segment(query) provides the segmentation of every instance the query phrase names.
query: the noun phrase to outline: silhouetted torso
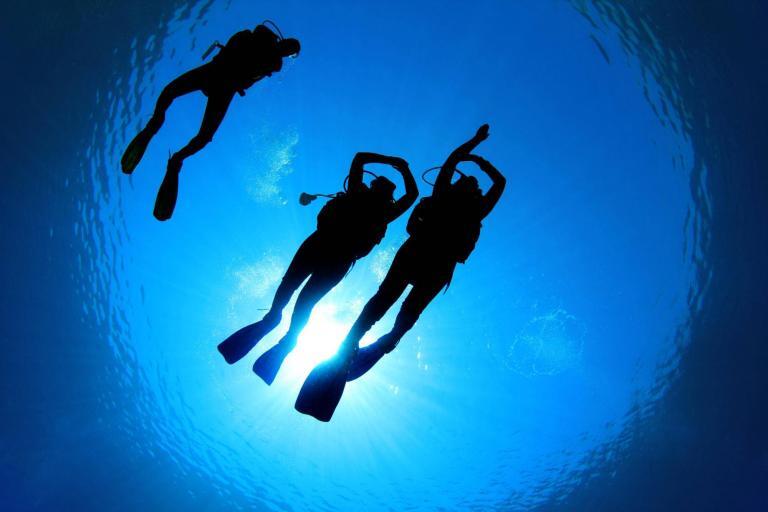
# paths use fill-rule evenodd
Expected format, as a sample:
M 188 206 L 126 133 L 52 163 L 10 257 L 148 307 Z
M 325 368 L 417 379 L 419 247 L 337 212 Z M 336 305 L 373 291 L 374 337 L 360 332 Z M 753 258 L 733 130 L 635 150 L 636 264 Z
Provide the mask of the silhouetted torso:
M 376 196 L 366 187 L 350 191 L 342 197 L 330 201 L 318 214 L 317 233 L 329 245 L 333 252 L 341 257 L 355 260 L 363 257 L 369 253 L 385 236 L 388 223 L 392 216 L 393 202 L 385 202 Z
M 146 126 L 135 136 L 126 149 L 121 159 L 121 166 L 124 173 L 131 174 L 142 158 L 149 143 L 165 121 L 166 111 L 176 98 L 199 90 L 208 97 L 204 114 L 198 133 L 182 148 L 169 158 L 165 176 L 158 192 L 153 213 L 158 220 L 164 221 L 169 219 L 174 211 L 178 195 L 179 177 L 184 160 L 199 151 L 211 142 L 227 111 L 236 93 L 245 96 L 245 90 L 261 79 L 281 70 L 283 56 L 298 55 L 301 46 L 296 38 L 281 39 L 264 25 L 259 25 L 253 31 L 245 30 L 234 34 L 225 46 L 215 43 L 221 50 L 210 62 L 186 72 L 169 83 L 163 90 L 157 100 L 153 114 Z
M 267 28 L 261 25 L 252 31 L 246 30 L 234 34 L 210 63 L 211 71 L 211 82 L 206 91 L 225 89 L 242 91 L 250 87 L 260 78 L 281 70 L 282 66 L 282 59 L 277 50 L 277 36 Z
M 482 225 L 479 199 L 460 197 L 452 189 L 440 194 L 424 198 L 414 209 L 408 222 L 409 244 L 424 254 L 423 258 L 435 263 L 444 262 L 461 263 L 465 262 L 475 247 Z

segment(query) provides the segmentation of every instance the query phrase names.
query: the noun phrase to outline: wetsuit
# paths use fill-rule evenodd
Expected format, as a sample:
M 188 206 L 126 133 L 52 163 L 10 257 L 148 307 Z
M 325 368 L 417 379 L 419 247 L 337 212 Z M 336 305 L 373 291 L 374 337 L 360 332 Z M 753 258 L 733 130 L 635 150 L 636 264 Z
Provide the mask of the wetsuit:
M 261 320 L 239 330 L 221 343 L 218 349 L 230 364 L 245 356 L 264 336 L 279 324 L 283 310 L 296 290 L 307 280 L 300 292 L 293 310 L 289 330 L 280 342 L 257 360 L 253 370 L 271 384 L 281 363 L 296 343 L 299 334 L 308 321 L 314 305 L 341 280 L 357 259 L 364 257 L 383 239 L 388 224 L 404 213 L 418 197 L 418 189 L 406 162 L 400 158 L 362 152 L 356 155 L 350 167 L 348 192 L 329 201 L 318 214 L 317 229 L 301 245 L 290 264 L 277 290 L 270 309 Z M 396 186 L 384 179 L 370 188 L 363 183 L 363 166 L 368 163 L 380 163 L 391 165 L 401 172 L 405 183 L 406 193 L 396 201 L 391 200 L 391 192 Z
M 453 152 L 441 169 L 431 197 L 423 199 L 414 209 L 408 224 L 409 237 L 398 251 L 388 272 L 376 293 L 367 303 L 342 344 L 341 352 L 352 360 L 346 379 L 352 380 L 364 374 L 385 354 L 393 350 L 405 334 L 413 327 L 423 311 L 442 289 L 450 284 L 457 263 L 464 263 L 472 252 L 479 237 L 483 219 L 489 214 L 499 200 L 505 185 L 504 177 L 488 161 L 468 153 L 483 139 L 479 130 L 478 135 Z M 461 186 L 452 185 L 450 180 L 457 163 L 462 160 L 472 160 L 492 178 L 493 185 L 484 196 L 479 192 L 464 192 Z M 379 321 L 405 290 L 410 283 L 413 287 L 402 304 L 392 330 L 370 345 L 358 350 L 359 342 L 368 330 Z
M 379 289 L 366 305 L 349 333 L 346 342 L 357 344 L 362 337 L 389 309 L 398 299 L 410 283 L 412 288 L 403 302 L 392 330 L 376 343 L 385 353 L 393 350 L 404 334 L 413 327 L 423 311 L 442 289 L 450 284 L 456 265 L 465 261 L 474 248 L 482 219 L 478 205 L 471 201 L 463 203 L 452 201 L 450 197 L 433 196 L 429 214 L 432 218 L 417 232 L 412 233 L 398 251 Z M 414 210 L 412 217 L 419 214 L 418 210 Z
M 282 66 L 282 58 L 277 51 L 277 37 L 268 29 L 260 24 L 254 31 L 244 30 L 233 35 L 217 56 L 212 61 L 181 75 L 166 86 L 160 94 L 152 117 L 145 128 L 147 135 L 152 136 L 159 130 L 165 119 L 165 113 L 176 98 L 198 90 L 203 92 L 208 98 L 201 126 L 198 132 L 185 147 L 173 155 L 173 159 L 181 161 L 197 152 L 210 142 L 221 123 L 235 94 L 245 95 L 244 91 L 260 79 L 280 70 Z

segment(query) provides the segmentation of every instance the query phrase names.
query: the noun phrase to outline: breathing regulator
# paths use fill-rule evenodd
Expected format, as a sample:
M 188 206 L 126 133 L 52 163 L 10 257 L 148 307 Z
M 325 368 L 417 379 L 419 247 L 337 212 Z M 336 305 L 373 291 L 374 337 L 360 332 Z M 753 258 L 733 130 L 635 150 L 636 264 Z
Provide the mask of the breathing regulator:
M 434 186 L 436 182 L 432 182 L 427 179 L 427 175 L 431 172 L 436 170 L 441 169 L 442 165 L 439 165 L 425 170 L 421 175 L 422 180 L 430 186 Z M 466 177 L 468 176 L 456 167 L 455 172 L 458 173 L 462 177 Z
M 344 181 L 343 188 L 343 192 L 339 192 L 331 194 L 317 193 L 313 194 L 302 192 L 299 197 L 299 203 L 303 206 L 307 206 L 319 197 L 323 197 L 331 199 L 336 197 L 343 193 L 347 192 L 347 187 L 349 176 L 347 176 Z M 434 182 L 429 180 L 427 176 L 430 172 L 441 169 L 442 165 L 438 165 L 427 169 L 421 173 L 421 177 L 424 182 L 431 186 L 434 186 Z M 370 171 L 363 170 L 364 173 L 373 176 L 375 180 L 380 176 Z M 455 170 L 461 177 L 466 178 L 468 175 L 457 168 Z
M 331 199 L 338 197 L 340 195 L 347 193 L 348 189 L 348 184 L 349 176 L 347 175 L 344 180 L 343 185 L 343 192 L 339 192 L 331 194 L 317 193 L 313 194 L 302 192 L 299 197 L 299 203 L 303 206 L 308 205 L 319 197 L 325 197 Z M 379 175 L 367 170 L 363 170 L 363 173 L 368 175 L 373 176 L 374 179 L 379 178 Z

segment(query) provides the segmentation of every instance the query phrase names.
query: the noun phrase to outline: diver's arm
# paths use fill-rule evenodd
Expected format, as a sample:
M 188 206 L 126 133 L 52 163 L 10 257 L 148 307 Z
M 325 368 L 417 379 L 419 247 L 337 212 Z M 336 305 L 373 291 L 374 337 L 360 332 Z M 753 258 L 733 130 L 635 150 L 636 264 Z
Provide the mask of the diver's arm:
M 484 172 L 492 179 L 492 185 L 486 194 L 484 194 L 480 212 L 482 218 L 486 217 L 496 205 L 502 194 L 506 184 L 506 178 L 502 175 L 498 169 L 485 159 L 479 156 L 473 154 L 469 154 L 463 159 L 476 163 L 480 168 Z
M 488 137 L 489 124 L 485 124 L 480 127 L 472 138 L 454 150 L 448 157 L 438 173 L 432 193 L 439 193 L 446 189 L 450 186 L 452 177 L 458 163 L 462 160 L 483 141 Z
M 417 199 L 419 194 L 417 184 L 407 162 L 403 159 L 398 159 L 400 160 L 397 164 L 393 164 L 393 167 L 400 172 L 403 178 L 405 187 L 405 194 L 396 201 L 395 201 L 389 221 L 393 221 L 407 211 Z
M 348 189 L 353 190 L 359 189 L 363 184 L 363 166 L 366 164 L 371 162 L 372 153 L 358 152 L 353 159 L 350 167 Z
M 372 163 L 378 163 L 387 164 L 396 167 L 396 165 L 400 159 L 371 152 L 358 152 L 355 156 L 351 164 L 349 175 L 349 189 L 358 188 L 363 184 L 364 165 Z

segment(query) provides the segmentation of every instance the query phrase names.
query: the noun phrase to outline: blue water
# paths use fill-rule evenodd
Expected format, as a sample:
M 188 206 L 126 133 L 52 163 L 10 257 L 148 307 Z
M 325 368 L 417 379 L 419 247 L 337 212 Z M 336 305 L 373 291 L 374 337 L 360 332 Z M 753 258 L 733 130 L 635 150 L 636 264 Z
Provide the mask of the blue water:
M 356 2 L 216 2 L 2 6 L 6 75 L 2 83 L 2 304 L 0 376 L 0 510 L 767 510 L 766 332 L 766 136 L 765 3 L 612 1 Z M 487 121 L 492 135 L 478 150 L 507 176 L 507 190 L 486 222 L 477 249 L 394 352 L 348 389 L 329 425 L 295 412 L 294 399 L 310 368 L 333 353 L 405 238 L 405 216 L 390 226 L 386 239 L 324 299 L 271 388 L 250 372 L 254 359 L 283 335 L 287 320 L 242 361 L 229 367 L 214 348 L 224 337 L 261 317 L 295 249 L 314 228 L 319 201 L 302 208 L 300 192 L 337 192 L 354 154 L 362 150 L 404 156 L 416 173 L 436 165 Z M 134 176 L 119 173 L 119 159 L 126 144 L 146 121 L 164 84 L 197 64 L 208 45 L 267 18 L 303 42 L 301 56 L 236 99 L 212 143 L 185 163 L 178 206 L 171 222 L 158 223 L 150 213 L 167 157 L 196 133 L 205 99 L 198 93 L 177 100 Z M 393 323 L 395 308 L 363 340 L 370 343 Z

